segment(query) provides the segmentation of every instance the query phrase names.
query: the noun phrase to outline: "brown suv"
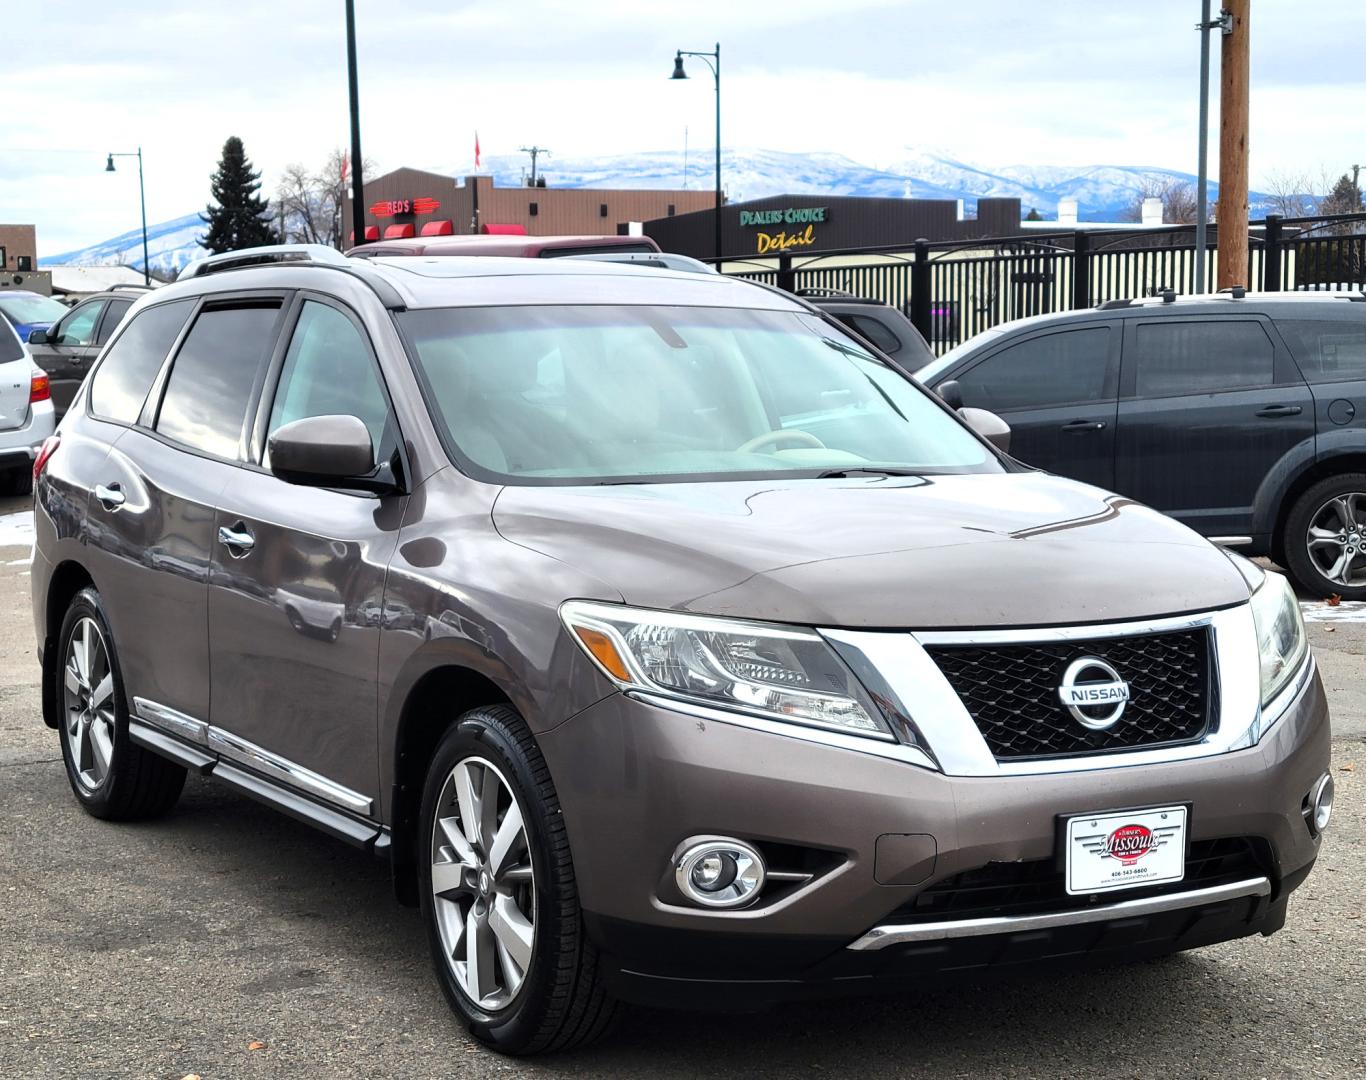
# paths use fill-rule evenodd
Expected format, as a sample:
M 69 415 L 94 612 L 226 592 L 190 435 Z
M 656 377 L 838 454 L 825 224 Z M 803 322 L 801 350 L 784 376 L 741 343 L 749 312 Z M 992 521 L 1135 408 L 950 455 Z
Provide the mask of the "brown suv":
M 400 900 L 421 905 L 442 990 L 479 1039 L 513 1054 L 571 1046 L 604 1030 L 616 998 L 745 1006 L 795 996 L 924 984 L 925 979 L 1147 956 L 1280 928 L 1291 892 L 1309 875 L 1331 812 L 1328 710 L 1294 597 L 1284 582 L 1136 503 L 1018 466 L 939 401 L 802 302 L 729 278 L 570 260 L 348 259 L 318 248 L 214 256 L 135 304 L 39 459 L 33 590 L 47 723 L 58 729 L 72 791 L 90 813 L 119 820 L 167 812 L 193 769 L 389 860 Z

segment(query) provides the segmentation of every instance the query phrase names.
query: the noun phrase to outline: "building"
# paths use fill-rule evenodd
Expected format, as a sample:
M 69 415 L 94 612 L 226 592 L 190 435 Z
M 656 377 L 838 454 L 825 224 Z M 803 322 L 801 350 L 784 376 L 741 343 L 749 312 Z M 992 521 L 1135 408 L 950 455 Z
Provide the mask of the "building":
M 722 207 L 722 253 L 729 258 L 795 256 L 880 247 L 909 250 L 916 239 L 941 241 L 1016 234 L 1020 231 L 1020 200 L 1013 198 L 979 198 L 976 218 L 964 218 L 959 200 L 808 195 L 779 195 Z M 663 250 L 706 259 L 715 256 L 714 214 L 709 201 L 705 208 L 646 221 L 644 230 Z
M 651 189 L 629 190 L 497 186 L 490 175 L 466 176 L 461 183 L 451 176 L 410 168 L 401 168 L 365 183 L 366 239 L 508 231 L 537 235 L 594 235 L 627 233 L 633 224 L 693 212 L 712 205 L 714 197 L 711 191 Z M 342 212 L 349 236 L 352 217 L 349 193 Z
M 0 271 L 28 272 L 37 269 L 36 226 L 20 224 L 0 224 Z

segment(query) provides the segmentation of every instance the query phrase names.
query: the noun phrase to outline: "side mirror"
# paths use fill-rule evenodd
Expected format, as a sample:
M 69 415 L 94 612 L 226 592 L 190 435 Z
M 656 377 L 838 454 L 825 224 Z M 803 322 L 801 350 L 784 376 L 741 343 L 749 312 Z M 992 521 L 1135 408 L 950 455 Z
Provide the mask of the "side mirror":
M 1009 453 L 1011 429 L 1004 419 L 992 412 L 982 409 L 966 407 L 960 409 L 960 414 L 965 423 L 1003 453 Z
M 393 491 L 396 486 L 387 468 L 377 468 L 369 430 L 359 418 L 349 415 L 325 415 L 304 418 L 282 426 L 269 439 L 269 459 L 272 473 L 288 483 L 306 486 L 328 487 L 384 493 Z
M 948 406 L 956 411 L 965 408 L 960 383 L 956 380 L 948 380 L 937 386 L 937 393 Z
M 50 335 L 50 331 L 46 329 L 33 329 L 28 336 L 28 343 L 38 345 L 56 344 Z

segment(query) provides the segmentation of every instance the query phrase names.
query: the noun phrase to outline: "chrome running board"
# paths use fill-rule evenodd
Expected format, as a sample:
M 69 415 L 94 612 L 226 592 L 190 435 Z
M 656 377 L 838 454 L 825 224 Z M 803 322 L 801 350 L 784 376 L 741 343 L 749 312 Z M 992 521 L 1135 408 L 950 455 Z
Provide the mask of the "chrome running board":
M 878 950 L 896 944 L 1015 933 L 1160 913 L 1247 897 L 1270 896 L 1271 886 L 1267 877 L 1258 877 L 1216 886 L 1068 911 L 1050 912 L 1024 916 L 1008 916 L 877 926 L 846 947 L 860 951 Z

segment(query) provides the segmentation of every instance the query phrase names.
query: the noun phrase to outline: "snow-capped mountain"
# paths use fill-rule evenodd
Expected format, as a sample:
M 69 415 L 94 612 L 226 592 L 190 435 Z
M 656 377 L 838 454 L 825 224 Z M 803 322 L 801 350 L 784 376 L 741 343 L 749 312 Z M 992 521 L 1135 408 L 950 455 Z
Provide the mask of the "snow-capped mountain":
M 199 243 L 206 229 L 198 214 L 194 213 L 165 222 L 148 226 L 148 253 L 152 271 L 172 275 L 188 262 L 206 253 Z M 141 270 L 143 264 L 142 231 L 138 228 L 87 248 L 57 255 L 40 257 L 40 266 L 65 265 L 76 266 L 127 265 Z
M 840 154 L 825 152 L 800 153 L 738 148 L 723 150 L 723 182 L 729 201 L 736 202 L 782 194 L 804 194 L 961 199 L 970 215 L 981 197 L 1019 197 L 1023 215 L 1035 208 L 1045 219 L 1055 217 L 1060 198 L 1076 198 L 1082 221 L 1115 221 L 1146 186 L 1174 182 L 1195 183 L 1194 175 L 1160 167 L 1126 166 L 977 165 L 964 162 L 943 151 L 908 147 L 880 166 L 867 165 Z M 709 148 L 698 148 L 688 155 L 672 150 L 589 157 L 544 157 L 538 168 L 552 188 L 712 188 L 714 159 Z M 203 253 L 198 241 L 205 228 L 196 213 L 148 228 L 152 269 L 173 272 Z M 40 259 L 43 265 L 103 265 L 122 262 L 140 269 L 142 262 L 140 229 L 87 248 Z M 485 158 L 484 167 L 501 187 L 522 184 L 529 160 L 519 154 Z M 459 179 L 472 171 L 468 162 L 429 169 Z M 1266 196 L 1254 192 L 1249 196 L 1253 217 L 1260 216 Z M 1211 200 L 1217 195 L 1217 184 L 1209 183 Z

